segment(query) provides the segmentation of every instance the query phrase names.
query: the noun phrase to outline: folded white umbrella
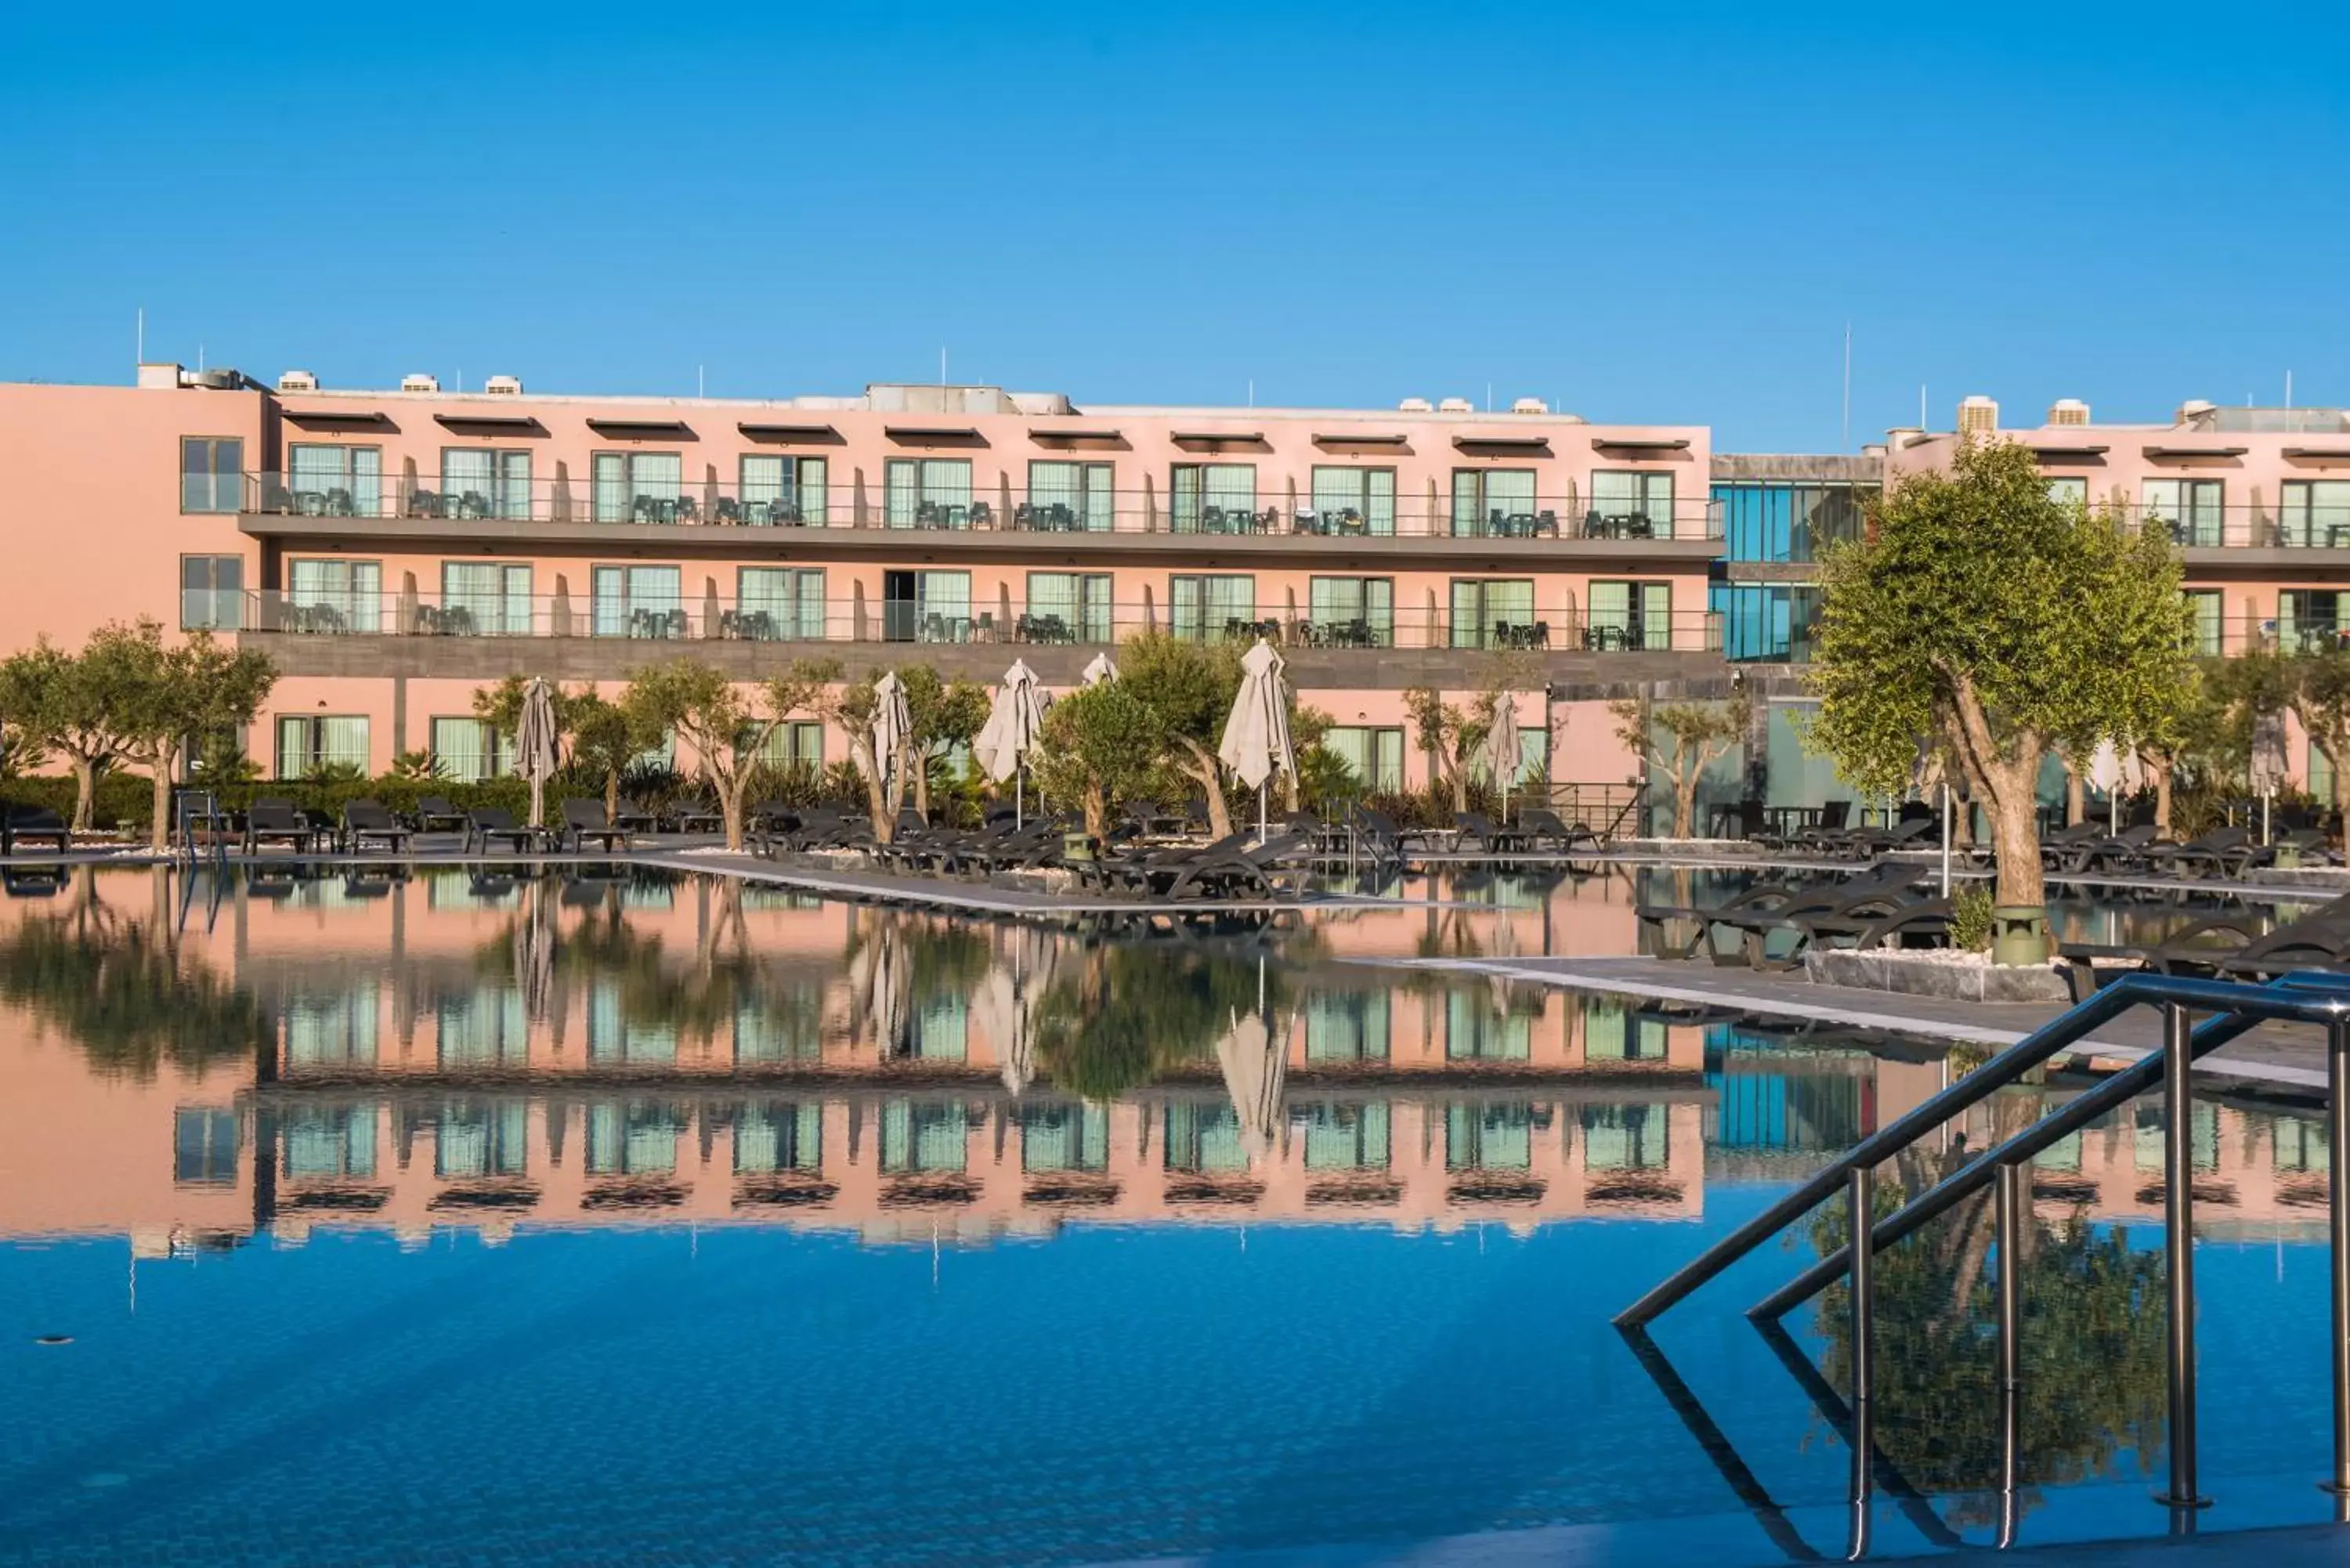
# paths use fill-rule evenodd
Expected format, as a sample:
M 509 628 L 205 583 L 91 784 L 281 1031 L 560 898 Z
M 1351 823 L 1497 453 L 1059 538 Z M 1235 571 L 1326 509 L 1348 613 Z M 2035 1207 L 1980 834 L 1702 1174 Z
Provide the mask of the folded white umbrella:
M 1261 639 L 1242 659 L 1243 678 L 1222 738 L 1218 759 L 1239 779 L 1260 795 L 1260 840 L 1265 836 L 1265 788 L 1274 774 L 1294 775 L 1296 764 L 1289 732 L 1286 688 L 1282 676 L 1284 662 L 1269 643 Z
M 1107 654 L 1104 652 L 1097 654 L 1082 671 L 1080 677 L 1081 684 L 1088 687 L 1118 678 L 1118 671 Z
M 1513 784 L 1523 763 L 1520 731 L 1514 710 L 1516 693 L 1505 691 L 1499 695 L 1494 721 L 1486 737 L 1485 756 L 1495 786 L 1506 793 Z
M 1017 773 L 1042 727 L 1045 703 L 1043 688 L 1034 671 L 1022 660 L 1016 660 L 993 694 L 989 719 L 972 743 L 972 755 L 994 783 L 1005 782 Z
M 557 739 L 553 689 L 544 678 L 535 677 L 525 686 L 517 728 L 515 766 L 530 783 L 530 826 L 536 826 L 543 821 L 545 785 L 557 769 Z
M 874 684 L 877 701 L 872 724 L 872 742 L 880 781 L 886 788 L 895 768 L 898 753 L 911 730 L 910 717 L 905 689 L 894 671 L 887 672 Z
M 1238 1118 L 1241 1142 L 1252 1167 L 1261 1168 L 1269 1162 L 1280 1137 L 1285 1068 L 1285 1032 L 1274 1030 L 1262 1012 L 1234 1014 L 1231 1028 L 1218 1043 L 1215 1054 Z

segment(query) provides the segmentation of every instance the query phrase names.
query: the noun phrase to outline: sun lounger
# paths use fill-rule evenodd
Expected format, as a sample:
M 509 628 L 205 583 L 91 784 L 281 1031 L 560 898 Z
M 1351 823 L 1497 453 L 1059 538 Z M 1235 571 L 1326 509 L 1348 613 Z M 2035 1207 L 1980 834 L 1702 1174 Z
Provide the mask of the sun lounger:
M 482 807 L 468 813 L 465 848 L 467 853 L 486 852 L 494 843 L 504 842 L 516 853 L 527 853 L 538 846 L 544 830 L 518 824 L 511 812 L 504 808 Z
M 274 843 L 289 845 L 297 854 L 315 851 L 325 835 L 288 801 L 266 798 L 255 800 L 247 810 L 244 848 L 247 854 L 257 853 L 262 846 Z
M 341 829 L 342 847 L 348 852 L 362 852 L 371 840 L 396 854 L 404 853 L 411 844 L 411 833 L 385 806 L 372 799 L 348 801 L 344 809 Z
M 1301 835 L 1284 835 L 1250 847 L 1211 854 L 1203 852 L 1180 869 L 1157 893 L 1165 899 L 1259 899 L 1295 895 L 1302 885 L 1298 872 L 1279 870 L 1283 862 L 1303 857 L 1310 848 L 1310 841 Z
M 1841 883 L 1825 884 L 1799 891 L 1775 906 L 1750 907 L 1707 916 L 1704 946 L 1715 964 L 1740 965 L 1760 971 L 1784 970 L 1801 961 L 1801 953 L 1814 940 L 1805 923 L 1848 918 L 1868 910 L 1885 913 L 1887 899 L 1898 898 L 1917 877 L 1917 867 L 1908 866 L 1881 867 Z M 1794 939 L 1790 948 L 1774 953 L 1771 946 L 1773 936 L 1791 932 Z
M 607 852 L 628 847 L 629 832 L 608 815 L 603 801 L 567 796 L 562 803 L 563 820 L 562 839 L 574 853 L 583 853 L 588 840 L 593 839 Z
M 39 806 L 9 805 L 0 809 L 0 855 L 14 856 L 24 842 L 47 845 L 61 855 L 70 847 L 70 831 L 64 820 L 54 810 Z
M 2158 831 L 2150 824 L 2144 824 L 2068 848 L 2060 868 L 2070 876 L 2089 873 L 2117 874 L 2142 867 L 2147 851 L 2153 846 Z
M 465 814 L 457 810 L 446 797 L 433 795 L 419 797 L 413 815 L 417 831 L 450 830 L 463 832 L 467 825 Z

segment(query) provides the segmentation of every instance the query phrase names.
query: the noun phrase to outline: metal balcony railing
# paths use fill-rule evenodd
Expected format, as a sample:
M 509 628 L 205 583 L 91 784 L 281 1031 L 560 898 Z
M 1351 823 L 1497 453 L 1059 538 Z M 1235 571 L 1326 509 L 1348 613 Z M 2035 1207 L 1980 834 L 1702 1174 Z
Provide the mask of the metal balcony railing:
M 548 596 L 356 591 L 204 590 L 187 595 L 182 614 L 215 629 L 327 637 L 583 638 L 676 642 L 724 641 L 1111 646 L 1139 633 L 1158 632 L 1200 641 L 1265 639 L 1293 649 L 1365 650 L 1398 649 L 1620 653 L 1717 653 L 1721 648 L 1721 617 L 1711 612 L 1590 613 L 1575 609 L 1495 611 L 1471 618 L 1419 609 L 1270 612 L 1222 604 L 1194 607 L 1158 601 L 1033 600 L 1020 607 L 1006 594 L 984 609 L 964 600 L 755 597 L 706 595 Z
M 681 478 L 657 485 L 567 477 L 499 483 L 348 472 L 247 472 L 242 510 L 253 514 L 327 519 L 433 520 L 476 524 L 487 534 L 502 524 L 587 523 L 694 527 L 851 528 L 1070 534 L 1137 534 L 1372 538 L 1388 536 L 1543 540 L 1710 541 L 1722 537 L 1721 507 L 1702 497 L 1644 504 L 1584 495 L 1575 490 L 1470 504 L 1442 495 L 1318 504 L 1279 476 L 1261 475 L 1258 492 L 1204 496 L 1180 495 L 1158 488 L 1084 493 L 1001 485 L 920 493 L 837 473 L 823 484 L 741 483 Z
M 1874 1256 L 1970 1198 L 1992 1189 L 2002 1428 L 2012 1433 L 2021 1374 L 2021 1192 L 2034 1157 L 2158 1085 L 2165 1098 L 2165 1206 L 2169 1394 L 2168 1489 L 2162 1500 L 2179 1511 L 2204 1505 L 2197 1480 L 2191 1064 L 2266 1021 L 2321 1024 L 2328 1033 L 2330 1147 L 2350 1147 L 2350 976 L 2307 972 L 2262 985 L 2150 974 L 2122 977 L 1877 1133 L 1678 1271 L 1617 1315 L 1616 1323 L 1639 1347 L 1649 1323 L 1840 1191 L 1847 1198 L 1847 1241 L 1750 1309 L 1749 1317 L 1768 1327 L 1841 1275 L 1850 1282 L 1856 1507 L 1867 1488 L 1874 1362 L 1871 1276 Z M 1875 1218 L 1873 1182 L 1877 1168 L 2129 1010 L 2142 1005 L 2161 1009 L 2165 1033 L 2158 1049 L 1996 1145 L 1883 1219 Z M 2350 1188 L 2338 1159 L 2329 1176 L 2334 1446 L 2331 1490 L 2350 1494 Z

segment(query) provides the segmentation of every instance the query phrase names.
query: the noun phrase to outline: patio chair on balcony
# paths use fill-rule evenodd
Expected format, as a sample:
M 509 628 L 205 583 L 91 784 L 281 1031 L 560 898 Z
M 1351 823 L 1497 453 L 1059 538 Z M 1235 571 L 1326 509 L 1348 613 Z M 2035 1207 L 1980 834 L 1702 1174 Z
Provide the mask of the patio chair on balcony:
M 712 523 L 723 524 L 740 524 L 743 520 L 742 508 L 735 497 L 724 496 L 718 499 L 712 512 Z
M 1012 527 L 1016 530 L 1029 530 L 1036 527 L 1036 510 L 1032 504 L 1024 502 L 1015 504 L 1012 516 Z
M 351 517 L 357 515 L 356 501 L 350 489 L 340 487 L 331 487 L 325 493 L 328 515 L 341 517 Z
M 701 519 L 699 504 L 691 495 L 680 495 L 675 502 L 675 520 L 680 523 L 688 524 L 699 523 Z
M 969 526 L 975 529 L 993 529 L 994 525 L 994 515 L 991 504 L 983 500 L 972 504 L 969 514 Z
M 459 519 L 473 520 L 486 519 L 492 515 L 493 509 L 487 496 L 479 492 L 466 491 L 456 499 L 455 514 Z
M 438 493 L 429 490 L 419 489 L 412 492 L 408 499 L 407 514 L 413 518 L 434 518 L 442 515 L 442 501 Z
M 1556 538 L 1561 534 L 1557 513 L 1553 510 L 1544 510 L 1536 514 L 1534 523 L 1534 532 L 1537 535 Z

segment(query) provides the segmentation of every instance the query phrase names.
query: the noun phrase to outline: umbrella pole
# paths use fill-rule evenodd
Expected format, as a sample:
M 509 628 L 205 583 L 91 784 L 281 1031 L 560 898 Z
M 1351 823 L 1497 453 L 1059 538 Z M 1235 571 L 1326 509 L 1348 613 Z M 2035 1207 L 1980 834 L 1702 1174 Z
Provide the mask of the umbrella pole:
M 1024 826 L 1024 769 L 1015 766 L 1015 830 Z
M 1940 887 L 1940 895 L 1945 898 L 1949 898 L 1950 887 L 1952 835 L 1950 815 L 1951 805 L 1950 787 L 1946 780 L 1942 785 Z
M 1268 779 L 1267 784 L 1261 784 L 1259 790 L 1260 805 L 1259 837 L 1258 842 L 1260 846 L 1267 839 L 1267 806 Z
M 2271 843 L 2271 792 L 2264 788 L 2262 796 L 2262 842 L 2264 847 Z

